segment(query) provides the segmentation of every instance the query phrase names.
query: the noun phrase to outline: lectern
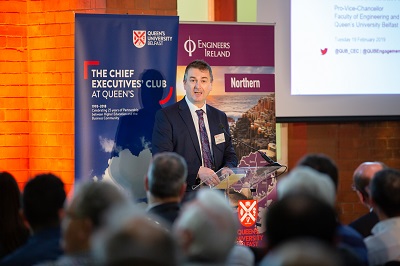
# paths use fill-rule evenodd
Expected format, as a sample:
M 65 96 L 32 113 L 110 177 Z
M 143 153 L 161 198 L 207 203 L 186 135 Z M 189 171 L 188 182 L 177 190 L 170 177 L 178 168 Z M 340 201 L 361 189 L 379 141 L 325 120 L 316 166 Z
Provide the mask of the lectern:
M 276 173 L 282 166 L 277 164 L 257 167 L 244 167 L 230 168 L 234 172 L 229 174 L 223 169 L 216 172 L 221 182 L 215 186 L 210 186 L 211 189 L 218 189 L 223 191 L 229 200 L 232 207 L 237 213 L 240 224 L 240 228 L 238 231 L 238 237 L 237 242 L 243 245 L 257 247 L 262 247 L 265 228 L 262 221 L 264 218 L 267 207 L 272 201 L 276 199 Z M 203 181 L 198 187 L 204 185 Z
M 215 173 L 218 177 L 221 182 L 217 185 L 209 185 L 210 188 L 225 190 L 227 191 L 231 189 L 240 190 L 243 188 L 256 189 L 259 184 L 267 181 L 267 180 L 275 177 L 275 172 L 283 166 L 277 165 L 266 165 L 268 166 L 254 167 L 242 167 L 230 168 L 234 173 L 226 173 L 225 169 L 221 169 Z M 196 189 L 200 187 L 205 185 L 204 180 L 197 186 L 193 188 Z

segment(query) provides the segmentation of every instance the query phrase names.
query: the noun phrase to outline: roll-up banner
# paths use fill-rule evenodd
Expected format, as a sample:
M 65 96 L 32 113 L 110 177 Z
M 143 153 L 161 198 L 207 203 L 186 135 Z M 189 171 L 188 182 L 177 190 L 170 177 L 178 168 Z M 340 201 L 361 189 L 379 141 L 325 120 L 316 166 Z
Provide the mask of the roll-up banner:
M 151 158 L 151 138 L 155 112 L 159 109 L 176 102 L 176 77 L 177 51 L 179 20 L 177 16 L 116 15 L 102 14 L 75 14 L 75 159 L 75 181 L 86 180 L 110 180 L 132 192 L 136 199 L 145 197 L 143 180 Z
M 223 111 L 227 114 L 234 146 L 240 162 L 238 167 L 253 167 L 264 166 L 268 163 L 254 150 L 248 147 L 249 146 L 264 152 L 276 162 L 275 91 L 274 40 L 274 25 L 266 24 L 234 23 L 191 23 L 181 22 L 179 26 L 178 62 L 177 77 L 177 96 L 179 101 L 185 94 L 182 81 L 186 64 L 196 59 L 202 59 L 208 62 L 213 70 L 214 80 L 211 92 L 207 99 L 207 103 Z M 276 179 L 273 175 L 263 181 L 255 184 L 241 184 L 237 190 L 226 193 L 244 200 L 238 206 L 238 214 L 242 227 L 239 231 L 238 243 L 249 246 L 261 246 L 263 242 L 263 234 L 265 230 L 262 220 L 268 205 L 275 199 Z

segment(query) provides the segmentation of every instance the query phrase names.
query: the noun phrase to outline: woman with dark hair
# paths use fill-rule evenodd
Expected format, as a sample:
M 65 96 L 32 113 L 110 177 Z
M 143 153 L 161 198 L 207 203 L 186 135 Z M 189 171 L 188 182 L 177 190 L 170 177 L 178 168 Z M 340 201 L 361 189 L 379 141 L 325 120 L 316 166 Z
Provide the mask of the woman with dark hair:
M 21 194 L 17 183 L 14 177 L 9 172 L 0 172 L 0 243 L 0 259 L 9 254 L 26 242 L 29 236 L 29 229 L 25 225 L 19 212 L 21 207 Z

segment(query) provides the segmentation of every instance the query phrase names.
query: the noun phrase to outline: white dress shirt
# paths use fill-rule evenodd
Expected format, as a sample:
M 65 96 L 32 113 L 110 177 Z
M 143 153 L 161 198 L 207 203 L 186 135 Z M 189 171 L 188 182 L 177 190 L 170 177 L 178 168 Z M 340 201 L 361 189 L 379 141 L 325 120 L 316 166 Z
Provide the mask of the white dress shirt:
M 210 145 L 210 150 L 213 157 L 212 143 L 210 130 L 207 116 L 206 104 L 205 104 L 200 108 L 199 108 L 189 101 L 185 95 L 185 99 L 189 107 L 196 130 L 197 135 L 199 143 L 200 147 L 201 146 L 201 144 L 199 126 L 199 119 L 197 114 L 196 111 L 202 109 L 204 113 L 203 116 L 204 122 L 206 129 Z M 204 167 L 204 162 L 202 158 L 202 164 Z M 202 151 L 201 147 L 200 148 L 201 154 L 202 152 Z
M 371 229 L 372 235 L 364 239 L 366 245 L 368 250 L 368 257 L 370 265 L 381 265 L 388 261 L 394 261 L 392 260 L 400 261 L 400 217 L 395 217 L 388 219 L 379 222 Z

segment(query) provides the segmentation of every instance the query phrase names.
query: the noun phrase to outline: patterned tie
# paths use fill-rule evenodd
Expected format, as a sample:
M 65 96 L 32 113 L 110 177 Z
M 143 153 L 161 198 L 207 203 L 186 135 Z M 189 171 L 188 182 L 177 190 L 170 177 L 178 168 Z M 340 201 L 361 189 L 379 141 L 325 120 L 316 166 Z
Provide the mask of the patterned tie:
M 203 159 L 204 163 L 204 167 L 211 168 L 212 170 L 212 158 L 209 141 L 207 133 L 205 126 L 203 115 L 204 111 L 200 109 L 195 112 L 197 113 L 199 120 L 199 127 L 201 146 Z

